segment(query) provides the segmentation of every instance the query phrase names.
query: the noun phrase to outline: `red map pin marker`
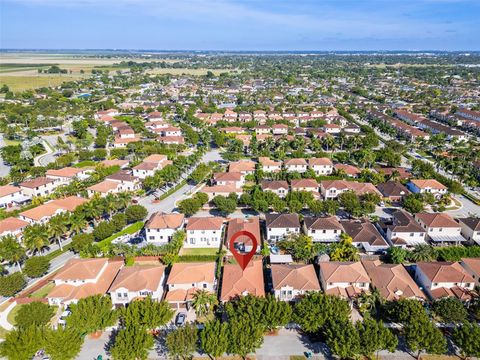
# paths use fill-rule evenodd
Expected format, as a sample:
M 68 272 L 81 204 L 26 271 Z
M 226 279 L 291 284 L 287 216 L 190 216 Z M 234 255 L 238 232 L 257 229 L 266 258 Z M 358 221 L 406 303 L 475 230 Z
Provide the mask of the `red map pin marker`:
M 258 242 L 254 234 L 246 230 L 242 230 L 235 233 L 231 238 L 229 244 L 229 248 L 232 253 L 243 271 L 244 270 L 256 252 L 258 246 Z M 236 239 L 237 239 L 241 236 L 245 236 L 249 238 L 252 242 L 252 250 L 245 254 L 240 254 L 234 245 Z

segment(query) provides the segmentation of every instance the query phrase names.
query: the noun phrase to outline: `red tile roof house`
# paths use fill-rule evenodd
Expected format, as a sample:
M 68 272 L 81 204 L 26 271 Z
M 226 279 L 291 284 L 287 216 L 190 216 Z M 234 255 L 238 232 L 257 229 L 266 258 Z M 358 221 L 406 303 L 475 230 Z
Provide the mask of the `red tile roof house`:
M 217 185 L 229 186 L 233 186 L 236 188 L 240 188 L 244 185 L 245 181 L 245 176 L 243 173 L 239 172 L 223 172 L 219 173 L 215 173 L 213 176 L 213 182 Z
M 405 247 L 412 247 L 417 245 L 426 244 L 426 232 L 415 220 L 412 215 L 403 210 L 395 210 L 392 214 L 392 220 L 388 223 L 381 223 L 380 225 L 388 242 L 394 246 Z
M 381 193 L 384 199 L 388 200 L 393 203 L 400 204 L 404 199 L 410 192 L 404 185 L 399 182 L 395 181 L 388 181 L 377 185 L 377 188 Z
M 335 164 L 334 167 L 336 173 L 343 173 L 347 175 L 348 177 L 352 177 L 356 178 L 361 174 L 361 170 L 357 167 L 352 165 L 346 164 Z
M 283 198 L 288 194 L 289 190 L 289 186 L 287 182 L 288 181 L 278 180 L 279 181 L 273 180 L 263 180 L 260 185 L 263 191 L 270 191 L 276 194 L 281 198 Z
M 183 248 L 212 248 L 219 249 L 222 241 L 222 234 L 225 226 L 224 223 L 224 218 L 218 217 L 192 217 L 187 220 L 186 231 L 187 234 Z
M 27 201 L 31 198 L 24 195 L 21 188 L 16 186 L 9 185 L 0 186 L 0 208 L 8 208 Z
M 270 134 L 271 132 L 271 127 L 266 125 L 259 125 L 254 128 L 257 135 L 264 134 Z
M 287 135 L 288 133 L 288 126 L 284 124 L 276 124 L 272 125 L 272 131 L 274 135 Z
M 38 178 L 27 180 L 19 184 L 22 192 L 25 196 L 30 197 L 45 196 L 51 194 L 57 187 L 61 185 L 59 181 L 50 178 L 44 177 L 38 177 Z
M 83 180 L 89 177 L 90 173 L 94 170 L 87 168 L 82 168 L 67 167 L 59 169 L 51 169 L 46 171 L 46 177 L 54 180 L 59 181 L 60 184 L 64 185 L 69 183 L 76 178 Z
M 285 301 L 294 301 L 298 300 L 308 292 L 316 292 L 320 291 L 320 286 L 318 278 L 314 268 L 313 264 L 309 264 L 305 265 L 301 264 L 272 264 L 270 268 L 272 280 L 272 292 L 278 300 Z
M 182 229 L 185 223 L 185 218 L 183 214 L 178 214 L 174 213 L 166 214 L 157 212 L 151 215 L 151 216 L 145 225 L 145 230 L 147 243 L 152 243 L 158 245 L 162 245 L 168 243 L 172 238 L 174 233 L 179 230 Z
M 416 180 L 411 180 L 407 185 L 408 189 L 414 193 L 431 193 L 437 198 L 441 197 L 448 192 L 447 187 L 442 184 L 434 179 L 425 179 L 423 180 L 420 179 Z
M 135 265 L 121 268 L 108 290 L 114 306 L 125 306 L 134 300 L 143 299 L 149 296 L 154 300 L 159 301 L 163 298 L 163 288 L 165 280 L 165 267 L 161 265 Z
M 308 167 L 314 171 L 317 176 L 324 175 L 330 175 L 333 171 L 333 165 L 332 161 L 328 158 L 311 158 L 309 159 L 308 160 Z
M 38 223 L 45 224 L 52 217 L 59 214 L 66 212 L 72 212 L 79 206 L 87 202 L 87 199 L 75 196 L 71 196 L 69 197 L 50 201 L 46 203 L 31 209 L 24 211 L 19 214 L 20 219 L 29 223 L 34 224 Z
M 199 191 L 206 194 L 207 194 L 210 201 L 218 195 L 226 197 L 230 194 L 234 192 L 237 196 L 241 196 L 243 194 L 243 190 L 240 188 L 238 188 L 233 185 L 215 185 L 211 186 L 205 186 Z
M 315 179 L 294 179 L 292 180 L 291 181 L 291 191 L 303 191 L 312 193 L 315 199 L 320 199 L 319 186 Z
M 274 161 L 267 157 L 259 157 L 259 163 L 261 167 L 264 172 L 277 172 L 281 171 L 282 163 L 279 161 Z
M 160 170 L 167 166 L 172 164 L 173 162 L 167 159 L 167 155 L 154 154 L 147 157 L 138 165 L 133 168 L 133 176 L 137 177 L 144 180 L 147 176 L 154 176 L 155 172 Z
M 221 290 L 220 301 L 224 303 L 232 300 L 241 296 L 251 295 L 259 297 L 265 297 L 265 290 L 262 260 L 252 259 L 244 270 L 237 264 L 225 264 L 223 270 L 222 283 Z
M 459 245 L 467 240 L 461 235 L 461 226 L 449 215 L 445 213 L 418 213 L 413 216 L 424 229 L 427 233 L 427 239 L 434 245 Z
M 185 140 L 183 136 L 162 136 L 157 138 L 157 141 L 164 144 L 171 145 L 183 145 L 185 142 Z
M 390 246 L 382 236 L 374 225 L 369 221 L 369 220 L 362 219 L 358 220 L 341 221 L 343 227 L 345 232 L 352 238 L 352 244 L 358 248 L 362 248 L 368 254 L 382 253 L 387 250 Z
M 291 172 L 295 171 L 301 173 L 303 173 L 307 171 L 307 167 L 308 167 L 307 161 L 303 158 L 298 158 L 294 159 L 289 159 L 284 161 L 284 166 L 287 171 Z
M 245 175 L 248 174 L 253 174 L 255 171 L 256 163 L 250 160 L 238 160 L 240 161 L 231 162 L 229 165 L 229 172 L 240 172 Z
M 463 267 L 472 277 L 475 281 L 475 286 L 479 286 L 480 284 L 480 258 L 462 258 L 460 263 Z
M 342 225 L 334 215 L 329 217 L 305 217 L 304 222 L 303 229 L 306 234 L 311 237 L 314 242 L 331 243 L 340 241 L 340 236 L 344 230 Z
M 266 227 L 267 241 L 270 243 L 274 243 L 279 240 L 282 240 L 290 234 L 299 234 L 301 227 L 298 214 L 265 214 L 266 223 Z
M 54 275 L 52 279 L 56 286 L 51 290 L 47 296 L 49 305 L 61 305 L 66 306 L 88 296 L 106 294 L 108 290 L 119 271 L 123 266 L 123 261 L 114 261 L 104 258 L 95 258 L 91 259 L 70 259 L 62 268 L 59 272 Z
M 361 183 L 353 181 L 337 180 L 324 180 L 320 182 L 320 188 L 322 196 L 326 199 L 333 199 L 337 198 L 340 194 L 346 191 L 351 191 L 355 192 L 359 196 L 363 195 L 367 193 L 372 193 L 377 194 L 381 196 L 381 194 L 373 184 L 369 183 Z
M 229 246 L 231 238 L 239 231 L 247 231 L 253 234 L 257 241 L 257 247 L 256 252 L 260 254 L 262 242 L 259 217 L 251 217 L 246 219 L 239 218 L 235 218 L 228 221 L 227 226 L 227 233 L 225 239 L 225 245 L 228 250 L 226 251 L 230 254 Z M 253 247 L 251 241 L 247 236 L 241 236 L 236 239 L 235 244 L 243 244 L 244 250 L 241 251 L 250 252 Z
M 87 188 L 87 192 L 90 197 L 97 193 L 102 197 L 103 197 L 110 193 L 116 193 L 128 191 L 135 191 L 140 189 L 141 187 L 140 179 L 130 174 L 130 172 L 126 170 L 122 170 L 118 172 L 109 176 L 103 181 Z
M 361 262 L 340 262 L 328 261 L 326 262 L 320 262 L 319 265 L 320 270 L 319 272 L 320 282 L 325 293 L 329 295 L 334 295 L 346 298 L 353 298 L 364 292 L 369 292 L 370 284 L 370 279 Z
M 174 309 L 190 309 L 190 305 L 194 295 L 199 290 L 204 290 L 215 293 L 216 287 L 215 272 L 216 266 L 215 262 L 204 262 L 202 263 L 174 263 L 171 269 L 166 282 L 167 292 L 165 299 Z
M 13 235 L 20 239 L 22 234 L 23 229 L 29 225 L 30 223 L 26 221 L 17 218 L 11 217 L 9 217 L 2 220 L 0 220 L 0 238 L 4 236 L 11 235 Z
M 372 288 L 377 289 L 383 298 L 389 301 L 404 299 L 426 300 L 426 296 L 415 282 L 406 269 L 402 264 L 386 264 L 382 263 L 378 260 L 371 261 L 365 259 L 362 263 L 371 281 Z
M 475 281 L 471 275 L 457 262 L 420 262 L 415 265 L 415 278 L 418 283 L 432 300 L 447 297 L 456 297 L 461 300 L 470 300 L 474 294 L 473 289 L 474 289 Z

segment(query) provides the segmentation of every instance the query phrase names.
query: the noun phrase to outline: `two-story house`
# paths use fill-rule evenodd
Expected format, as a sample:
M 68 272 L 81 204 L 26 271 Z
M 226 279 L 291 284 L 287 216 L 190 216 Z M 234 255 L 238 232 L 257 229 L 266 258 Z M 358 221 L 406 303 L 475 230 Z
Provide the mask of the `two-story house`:
M 252 259 L 248 264 L 244 270 L 237 264 L 231 264 L 227 263 L 224 265 L 220 298 L 220 302 L 226 302 L 241 296 L 251 295 L 259 297 L 265 297 L 265 289 L 263 271 L 263 264 L 261 259 Z
M 344 229 L 340 222 L 339 222 L 335 216 L 328 217 L 304 217 L 304 231 L 307 235 L 311 237 L 314 242 L 323 242 L 328 243 L 337 242 L 340 240 L 340 236 Z
M 458 219 L 459 223 L 461 227 L 461 235 L 471 243 L 480 244 L 480 218 L 468 217 L 470 218 L 462 218 Z
M 134 167 L 133 168 L 133 176 L 142 179 L 144 179 L 149 176 L 154 176 L 155 172 L 161 170 L 166 166 L 172 164 L 172 161 L 168 160 L 166 155 L 158 154 L 152 154 L 144 159 L 141 163 Z
M 168 243 L 172 238 L 174 233 L 179 230 L 183 228 L 185 218 L 183 214 L 169 213 L 171 214 L 160 213 L 158 212 L 151 215 L 151 216 L 145 225 L 145 232 L 147 243 L 152 243 L 158 245 L 162 245 Z
M 442 184 L 434 179 L 413 179 L 406 185 L 411 192 L 423 194 L 424 193 L 429 193 L 433 194 L 436 199 L 446 194 L 448 191 L 447 187 Z
M 290 234 L 299 234 L 301 225 L 300 224 L 298 214 L 266 214 L 265 217 L 266 221 L 267 239 L 268 243 L 273 243 L 286 237 Z
M 232 186 L 236 188 L 240 188 L 244 185 L 245 179 L 245 177 L 243 173 L 239 172 L 223 172 L 219 173 L 215 173 L 213 176 L 213 182 L 218 185 L 225 186 Z
M 307 167 L 308 167 L 307 161 L 303 158 L 295 158 L 293 159 L 289 159 L 284 161 L 284 165 L 286 170 L 289 172 L 296 172 L 303 173 L 307 171 Z
M 418 284 L 422 286 L 427 295 L 433 300 L 445 297 L 456 297 L 461 300 L 468 300 L 472 298 L 475 281 L 460 263 L 456 262 L 420 262 L 415 265 L 415 278 Z
M 36 207 L 24 211 L 18 214 L 20 219 L 27 222 L 31 224 L 35 224 L 37 223 L 44 224 L 48 221 L 54 216 L 66 212 L 73 212 L 79 206 L 87 202 L 87 199 L 75 196 L 68 196 L 70 197 L 52 200 Z
M 187 220 L 186 231 L 187 235 L 184 244 L 184 248 L 219 248 L 221 243 L 224 226 L 224 219 L 220 217 L 192 217 Z
M 335 199 L 341 194 L 346 191 L 352 191 L 359 196 L 365 195 L 367 193 L 371 193 L 381 195 L 380 193 L 374 185 L 370 183 L 360 183 L 355 181 L 335 180 L 324 180 L 320 182 L 320 189 L 322 196 L 326 199 Z
M 183 308 L 189 309 L 195 293 L 199 290 L 204 290 L 215 294 L 216 287 L 215 272 L 216 265 L 215 262 L 203 262 L 201 263 L 174 263 L 171 269 L 166 282 L 167 292 L 165 299 L 171 306 L 178 309 Z
M 23 229 L 29 225 L 30 223 L 26 221 L 17 218 L 11 217 L 9 217 L 2 220 L 0 220 L 0 239 L 4 236 L 10 235 L 14 235 L 18 239 L 20 239 L 22 234 Z
M 259 157 L 259 163 L 261 166 L 263 171 L 266 172 L 277 172 L 281 171 L 282 163 L 279 161 L 274 161 L 267 157 Z
M 50 194 L 61 184 L 56 180 L 46 177 L 38 177 L 38 178 L 27 180 L 19 184 L 21 190 L 24 195 L 30 197 L 46 196 Z
M 280 197 L 281 198 L 283 198 L 288 194 L 289 190 L 289 186 L 287 182 L 288 181 L 280 180 L 263 180 L 260 185 L 263 191 L 270 191 L 274 193 Z
M 82 168 L 66 167 L 59 169 L 49 169 L 46 173 L 46 177 L 54 180 L 59 182 L 59 184 L 64 185 L 68 184 L 76 178 L 80 180 L 83 180 L 89 177 L 89 175 L 93 170 L 88 168 Z
M 316 199 L 320 198 L 320 194 L 318 190 L 319 186 L 316 180 L 314 179 L 292 179 L 291 182 L 291 191 L 303 191 L 311 193 L 314 197 Z
M 414 215 L 414 217 L 427 233 L 427 238 L 433 245 L 447 245 L 451 244 L 458 245 L 467 240 L 461 235 L 461 226 L 449 215 L 445 213 L 418 213 Z
M 137 299 L 143 299 L 149 296 L 154 300 L 159 301 L 162 299 L 163 293 L 163 288 L 165 277 L 165 267 L 160 265 L 137 265 L 135 266 L 129 266 L 121 268 L 110 287 L 108 291 L 111 297 L 113 306 L 124 306 Z
M 333 165 L 332 161 L 328 158 L 311 158 L 309 159 L 308 160 L 308 167 L 314 171 L 317 176 L 326 175 L 330 175 L 333 171 Z
M 321 285 L 326 294 L 339 296 L 346 298 L 353 298 L 359 295 L 363 292 L 369 292 L 370 284 L 370 279 L 361 262 L 345 262 L 327 261 L 319 263 L 320 272 L 319 273 Z
M 387 240 L 394 246 L 407 247 L 411 247 L 422 244 L 426 244 L 426 232 L 415 220 L 412 215 L 403 210 L 396 210 L 392 212 L 392 220 L 388 222 L 381 222 L 379 224 Z
M 367 219 L 359 219 L 357 220 L 350 220 L 341 222 L 345 232 L 348 235 L 352 238 L 352 244 L 358 248 L 362 248 L 368 254 L 372 254 L 386 251 L 390 247 L 374 225 Z
M 74 303 L 83 298 L 94 295 L 105 295 L 119 271 L 123 266 L 123 261 L 115 261 L 103 258 L 78 259 L 74 258 L 67 261 L 67 263 L 53 276 L 52 280 L 55 286 L 47 295 L 49 305 L 64 306 Z
M 245 175 L 248 174 L 253 174 L 255 171 L 256 163 L 250 160 L 238 160 L 240 161 L 231 162 L 229 165 L 229 172 L 239 172 Z
M 301 264 L 271 264 L 272 292 L 278 300 L 285 301 L 295 301 L 308 292 L 316 291 L 320 291 L 320 285 L 313 265 L 309 264 L 305 265 Z
M 11 185 L 0 186 L 0 208 L 9 208 L 13 206 L 24 203 L 30 199 L 30 197 L 24 195 L 20 187 L 15 186 Z

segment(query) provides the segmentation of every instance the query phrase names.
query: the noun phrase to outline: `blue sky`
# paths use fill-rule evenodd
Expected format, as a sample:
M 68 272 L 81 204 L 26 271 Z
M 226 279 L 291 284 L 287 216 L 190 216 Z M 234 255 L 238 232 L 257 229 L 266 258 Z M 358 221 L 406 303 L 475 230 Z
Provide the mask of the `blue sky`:
M 0 0 L 0 48 L 87 49 L 155 49 L 177 50 L 181 49 L 204 50 L 439 50 L 480 50 L 480 0 Z

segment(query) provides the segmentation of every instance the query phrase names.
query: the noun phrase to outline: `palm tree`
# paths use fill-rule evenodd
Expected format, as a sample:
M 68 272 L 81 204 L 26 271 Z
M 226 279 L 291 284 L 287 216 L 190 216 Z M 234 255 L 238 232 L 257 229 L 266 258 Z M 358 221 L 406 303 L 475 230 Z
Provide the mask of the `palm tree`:
M 22 272 L 21 265 L 22 260 L 26 257 L 25 250 L 18 241 L 14 235 L 9 234 L 1 238 L 0 245 L 0 258 L 9 262 L 10 263 L 15 263 L 18 267 L 20 272 Z
M 97 221 L 100 217 L 103 212 L 103 211 L 99 206 L 98 201 L 92 200 L 84 205 L 83 210 L 86 218 L 90 220 L 93 220 L 95 225 L 97 224 Z
M 417 245 L 412 251 L 409 256 L 409 259 L 414 262 L 431 261 L 435 260 L 437 256 L 436 251 L 434 248 L 429 245 L 425 244 L 421 245 Z
M 47 247 L 49 244 L 49 239 L 46 226 L 42 224 L 34 224 L 26 227 L 23 232 L 23 244 L 33 255 L 36 251 L 41 253 L 43 248 Z
M 70 225 L 70 234 L 77 234 L 81 232 L 86 226 L 86 221 L 84 217 L 80 215 L 74 214 L 73 213 L 70 217 L 69 221 Z
M 64 213 L 55 216 L 51 218 L 48 224 L 47 232 L 50 237 L 54 238 L 58 243 L 61 251 L 63 251 L 62 242 L 61 240 L 62 236 L 66 234 L 68 230 L 68 224 L 69 218 L 68 214 Z
M 128 192 L 122 192 L 116 195 L 118 209 L 123 209 L 127 207 L 130 203 L 132 198 L 132 194 Z
M 104 206 L 105 211 L 108 213 L 109 217 L 111 217 L 112 213 L 117 210 L 118 205 L 117 204 L 115 196 L 112 194 L 107 194 L 103 200 Z
M 199 317 L 208 314 L 211 310 L 217 303 L 217 299 L 215 294 L 203 289 L 201 289 L 196 291 L 193 295 L 192 305 L 195 310 L 197 316 Z
M 326 135 L 322 140 L 323 145 L 327 146 L 326 147 L 326 150 L 328 153 L 329 149 L 335 145 L 335 139 L 330 135 Z

